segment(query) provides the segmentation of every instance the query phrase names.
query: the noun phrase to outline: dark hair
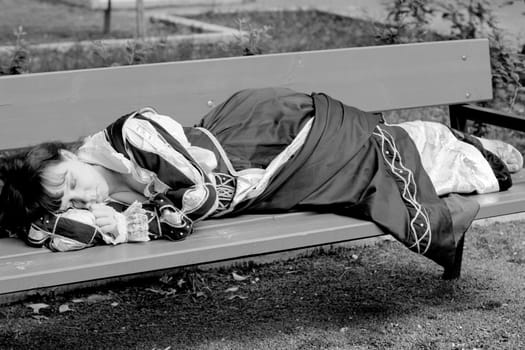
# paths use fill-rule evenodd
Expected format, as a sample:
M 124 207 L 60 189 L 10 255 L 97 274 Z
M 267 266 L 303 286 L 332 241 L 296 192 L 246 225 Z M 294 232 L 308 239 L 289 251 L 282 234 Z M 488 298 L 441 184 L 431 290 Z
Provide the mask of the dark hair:
M 57 163 L 62 160 L 61 150 L 70 148 L 63 143 L 59 142 L 46 142 L 27 150 L 0 158 L 0 227 L 5 231 L 25 235 L 31 223 L 46 211 L 53 211 L 57 209 L 57 200 L 47 193 L 42 184 L 42 171 L 53 163 Z

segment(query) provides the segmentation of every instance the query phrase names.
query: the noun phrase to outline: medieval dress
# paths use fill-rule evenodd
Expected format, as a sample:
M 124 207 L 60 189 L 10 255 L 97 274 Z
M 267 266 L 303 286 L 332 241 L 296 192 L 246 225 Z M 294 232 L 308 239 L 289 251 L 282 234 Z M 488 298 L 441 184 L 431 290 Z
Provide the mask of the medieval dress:
M 155 209 L 167 204 L 179 211 L 184 218 L 185 232 L 180 238 L 186 237 L 195 223 L 206 218 L 237 215 L 243 213 L 261 213 L 306 210 L 329 212 L 369 220 L 413 250 L 446 267 L 453 264 L 456 247 L 479 210 L 477 201 L 450 192 L 497 192 L 499 180 L 481 154 L 471 145 L 461 142 L 472 157 L 460 157 L 444 166 L 444 171 L 464 172 L 463 177 L 455 179 L 455 185 L 450 183 L 451 176 L 431 174 L 442 182 L 436 191 L 438 180 L 431 178 L 422 161 L 424 143 L 409 134 L 417 125 L 402 127 L 385 123 L 380 115 L 363 112 L 321 93 L 305 94 L 282 88 L 241 90 L 206 114 L 196 126 L 184 128 L 173 119 L 148 108 L 123 116 L 103 130 L 87 138 L 78 152 L 79 158 L 88 163 L 101 165 L 116 172 L 128 174 L 145 186 L 144 195 Z M 71 221 L 62 220 L 64 234 L 59 234 L 56 221 L 43 218 L 32 226 L 32 244 L 45 244 L 56 250 L 79 249 L 96 244 L 101 233 L 90 228 L 71 230 Z M 151 238 L 174 237 L 170 234 L 163 234 L 157 214 Z M 87 233 L 82 238 L 71 231 Z M 111 238 L 104 237 L 103 241 L 111 243 Z

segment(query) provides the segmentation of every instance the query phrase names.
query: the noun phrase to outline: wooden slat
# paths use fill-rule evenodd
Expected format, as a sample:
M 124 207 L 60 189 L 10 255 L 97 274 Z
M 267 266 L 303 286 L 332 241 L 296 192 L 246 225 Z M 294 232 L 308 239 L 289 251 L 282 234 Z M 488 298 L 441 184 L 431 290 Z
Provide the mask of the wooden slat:
M 453 41 L 342 49 L 167 63 L 0 77 L 0 149 L 19 147 L 55 139 L 72 141 L 98 130 L 119 116 L 143 106 L 152 106 L 160 112 L 174 117 L 184 125 L 192 125 L 215 104 L 220 102 L 237 90 L 250 87 L 283 86 L 306 92 L 325 92 L 347 103 L 369 111 L 375 111 L 431 105 L 459 103 L 491 99 L 491 79 L 487 39 Z
M 218 261 L 262 254 L 378 236 L 383 234 L 373 223 L 331 214 L 319 214 L 306 212 L 275 215 L 250 215 L 237 218 L 205 221 L 197 226 L 195 233 L 186 240 L 181 242 L 160 241 L 114 246 L 102 246 L 76 252 L 52 253 L 45 249 L 37 249 L 24 246 L 21 241 L 13 239 L 3 239 L 0 248 L 0 294 L 16 292 L 38 288 L 68 284 L 137 273 Z M 482 207 L 476 219 L 479 219 L 525 211 L 525 171 L 517 176 L 517 184 L 505 192 L 475 196 Z
M 181 242 L 157 241 L 144 244 L 128 244 L 117 246 L 102 246 L 75 252 L 42 254 L 40 249 L 36 254 L 20 254 L 16 256 L 0 257 L 0 294 L 59 285 L 161 269 L 229 259 L 316 245 L 381 235 L 381 231 L 372 223 L 330 214 L 301 213 L 267 216 L 261 219 L 241 220 L 226 219 L 216 225 L 212 222 L 198 227 L 195 233 L 186 240 Z M 8 242 L 14 245 L 18 247 L 18 243 Z
M 523 212 L 525 212 L 525 170 L 522 169 L 519 173 L 513 175 L 513 185 L 509 190 L 502 192 L 479 195 L 476 198 L 480 204 L 481 208 L 477 216 L 478 219 L 483 218 L 487 218 Z

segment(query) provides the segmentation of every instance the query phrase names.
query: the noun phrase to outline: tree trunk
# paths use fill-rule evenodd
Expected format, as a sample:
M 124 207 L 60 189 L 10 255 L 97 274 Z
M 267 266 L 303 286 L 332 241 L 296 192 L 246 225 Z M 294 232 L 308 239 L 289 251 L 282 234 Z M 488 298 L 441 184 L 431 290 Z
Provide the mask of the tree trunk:
M 144 1 L 142 0 L 136 0 L 136 25 L 137 23 L 136 30 L 136 35 L 138 39 L 144 39 L 145 35 L 144 11 Z
M 112 7 L 111 0 L 108 0 L 107 8 L 104 11 L 104 22 L 103 33 L 105 34 L 109 34 L 111 30 L 111 11 Z

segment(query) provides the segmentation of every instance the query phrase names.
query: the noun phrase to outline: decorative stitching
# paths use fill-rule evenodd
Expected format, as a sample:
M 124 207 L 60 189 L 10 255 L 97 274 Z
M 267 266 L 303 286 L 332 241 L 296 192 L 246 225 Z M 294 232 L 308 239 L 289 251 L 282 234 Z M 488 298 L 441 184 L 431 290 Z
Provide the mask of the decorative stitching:
M 221 213 L 229 208 L 233 199 L 236 189 L 236 181 L 234 177 L 230 175 L 222 173 L 214 173 L 214 177 L 216 181 L 216 191 L 218 199 L 218 206 L 216 210 L 215 214 Z
M 394 137 L 389 133 L 378 125 L 373 133 L 380 140 L 382 156 L 385 162 L 390 168 L 392 174 L 403 183 L 402 188 L 400 188 L 402 199 L 409 207 L 409 213 L 412 217 L 410 221 L 410 232 L 414 241 L 413 245 L 408 245 L 409 249 L 415 250 L 418 254 L 424 254 L 428 251 L 432 236 L 429 216 L 426 210 L 417 200 L 417 186 L 415 182 L 413 172 L 403 164 L 400 153 L 395 143 Z M 410 208 L 415 209 L 415 214 Z

